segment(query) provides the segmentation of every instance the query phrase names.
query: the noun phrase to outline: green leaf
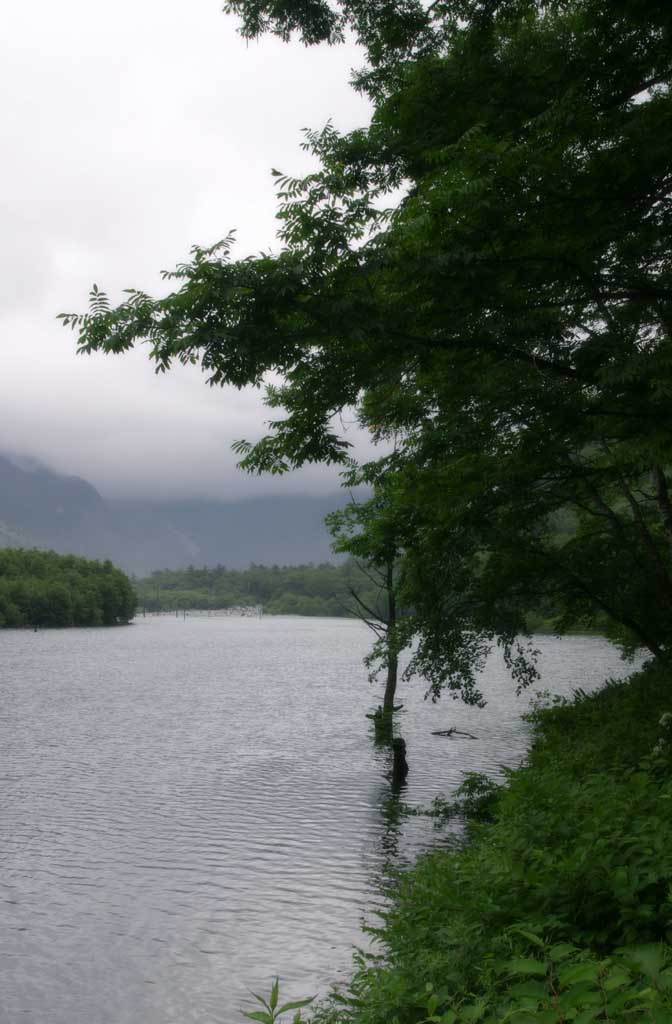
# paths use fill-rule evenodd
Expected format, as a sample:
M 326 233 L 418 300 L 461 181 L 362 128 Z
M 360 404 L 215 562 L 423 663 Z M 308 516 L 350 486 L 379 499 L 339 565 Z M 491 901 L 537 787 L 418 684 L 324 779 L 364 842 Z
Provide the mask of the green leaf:
M 562 987 L 569 987 L 582 982 L 591 982 L 596 983 L 600 975 L 600 970 L 599 966 L 593 963 L 585 963 L 571 966 L 559 974 L 559 981 Z
M 620 952 L 624 960 L 646 976 L 654 978 L 659 974 L 665 963 L 665 955 L 662 947 L 658 943 L 624 948 Z
M 629 983 L 632 977 L 626 972 L 618 968 L 610 972 L 609 976 L 604 980 L 603 985 L 604 990 L 609 992 Z
M 558 943 L 550 948 L 548 955 L 551 960 L 558 961 L 565 959 L 578 951 L 577 947 L 569 943 Z
M 527 998 L 534 999 L 538 1001 L 546 997 L 548 993 L 547 987 L 544 982 L 531 980 L 513 985 L 509 990 L 510 994 L 517 998 Z
M 480 1000 L 478 1002 L 471 1004 L 460 1006 L 460 1018 L 468 1022 L 477 1021 L 482 1017 L 487 1005 L 484 1001 Z
M 286 1003 L 278 1009 L 278 1016 L 286 1012 L 303 1008 L 309 1005 L 314 1001 L 315 997 L 305 999 Z
M 590 1024 L 602 1011 L 601 1005 L 582 1010 L 574 1019 L 574 1024 Z
M 608 998 L 607 1003 L 607 1010 L 609 1017 L 616 1017 L 618 1013 L 632 1001 L 633 997 L 633 993 L 630 991 L 618 991 Z
M 506 963 L 506 969 L 509 974 L 516 974 L 541 976 L 545 977 L 547 973 L 547 964 L 532 958 L 514 958 Z
M 528 941 L 539 948 L 545 948 L 545 944 L 541 938 L 532 932 L 514 926 L 510 931 L 523 937 Z
M 269 1004 L 272 1011 L 274 1011 L 277 1006 L 279 993 L 279 979 L 276 975 L 272 985 L 270 999 Z
M 273 1017 L 268 1013 L 260 1011 L 253 1011 L 249 1012 L 245 1012 L 244 1016 L 248 1019 L 259 1022 L 262 1024 L 273 1024 Z
M 439 1004 L 439 997 L 435 994 L 431 994 L 428 999 L 426 1005 L 427 1017 L 433 1017 Z
M 509 1024 L 557 1024 L 558 1020 L 558 1016 L 555 1010 L 535 1010 L 533 1011 L 523 1010 L 514 1011 L 508 1019 Z M 501 1024 L 498 1020 L 497 1024 Z

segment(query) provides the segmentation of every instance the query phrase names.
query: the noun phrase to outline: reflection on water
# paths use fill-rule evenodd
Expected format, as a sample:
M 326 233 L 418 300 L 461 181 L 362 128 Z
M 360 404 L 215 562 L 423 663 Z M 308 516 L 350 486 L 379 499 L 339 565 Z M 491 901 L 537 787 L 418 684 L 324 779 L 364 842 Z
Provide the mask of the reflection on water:
M 406 708 L 397 718 L 408 747 L 409 775 L 401 796 L 390 800 L 388 750 L 373 747 L 365 714 L 377 701 L 361 664 L 370 637 L 360 622 L 320 619 L 148 618 L 127 629 L 0 633 L 0 949 L 1 1021 L 31 1024 L 204 1024 L 235 1021 L 251 990 L 264 991 L 277 971 L 287 996 L 311 994 L 348 975 L 351 944 L 360 941 L 359 919 L 380 900 L 378 882 L 385 864 L 406 862 L 433 841 L 432 824 L 420 816 L 402 820 L 399 800 L 418 807 L 457 787 L 465 770 L 499 771 L 523 757 L 527 731 L 519 716 L 524 707 L 496 657 L 488 666 L 483 686 L 490 703 L 483 712 L 448 699 L 436 706 L 423 702 L 421 682 L 402 694 Z M 558 692 L 590 688 L 625 669 L 615 653 L 598 638 L 541 639 L 543 686 Z M 455 727 L 475 734 L 475 740 L 431 736 L 433 730 Z

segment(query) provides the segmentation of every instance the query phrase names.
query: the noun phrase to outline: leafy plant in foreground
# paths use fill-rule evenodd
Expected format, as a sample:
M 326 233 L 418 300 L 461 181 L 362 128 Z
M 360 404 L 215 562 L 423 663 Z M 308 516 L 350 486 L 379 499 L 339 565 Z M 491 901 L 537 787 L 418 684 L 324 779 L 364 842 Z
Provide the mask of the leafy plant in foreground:
M 283 1014 L 293 1011 L 297 1011 L 292 1021 L 296 1024 L 301 1021 L 301 1009 L 313 1003 L 314 997 L 297 1001 L 291 1001 L 278 1006 L 279 998 L 279 980 L 276 976 L 273 983 L 268 1001 L 256 993 L 251 993 L 264 1009 L 260 1011 L 247 1011 L 243 1013 L 245 1017 L 260 1024 L 275 1024 Z
M 427 1013 L 418 1024 L 546 1024 L 589 1024 L 593 1022 L 649 1021 L 653 1024 L 672 1024 L 672 954 L 669 948 L 657 945 L 627 947 L 616 951 L 613 956 L 600 958 L 567 942 L 548 943 L 533 933 L 522 930 L 521 935 L 534 949 L 534 955 L 486 960 L 483 965 L 484 991 L 479 996 L 469 995 L 446 1006 L 440 992 L 427 986 L 424 1007 Z

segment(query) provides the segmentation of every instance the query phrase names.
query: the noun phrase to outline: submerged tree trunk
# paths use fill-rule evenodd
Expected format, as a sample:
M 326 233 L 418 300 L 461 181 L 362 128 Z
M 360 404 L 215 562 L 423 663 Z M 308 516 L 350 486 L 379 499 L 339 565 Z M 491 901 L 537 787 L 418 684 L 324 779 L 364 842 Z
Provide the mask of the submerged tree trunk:
M 403 738 L 397 737 L 392 740 L 392 747 L 393 761 L 391 777 L 391 787 L 393 793 L 398 793 L 405 783 L 409 768 L 406 757 L 406 744 Z

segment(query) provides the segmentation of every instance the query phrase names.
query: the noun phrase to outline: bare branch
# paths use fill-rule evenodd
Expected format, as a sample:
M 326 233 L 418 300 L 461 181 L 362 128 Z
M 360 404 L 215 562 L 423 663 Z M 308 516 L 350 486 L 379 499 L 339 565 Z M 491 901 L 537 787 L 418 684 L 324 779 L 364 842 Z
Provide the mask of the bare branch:
M 351 596 L 366 613 L 368 617 L 376 621 L 382 625 L 387 625 L 387 620 L 369 607 L 359 596 L 353 587 L 348 586 L 348 590 Z

